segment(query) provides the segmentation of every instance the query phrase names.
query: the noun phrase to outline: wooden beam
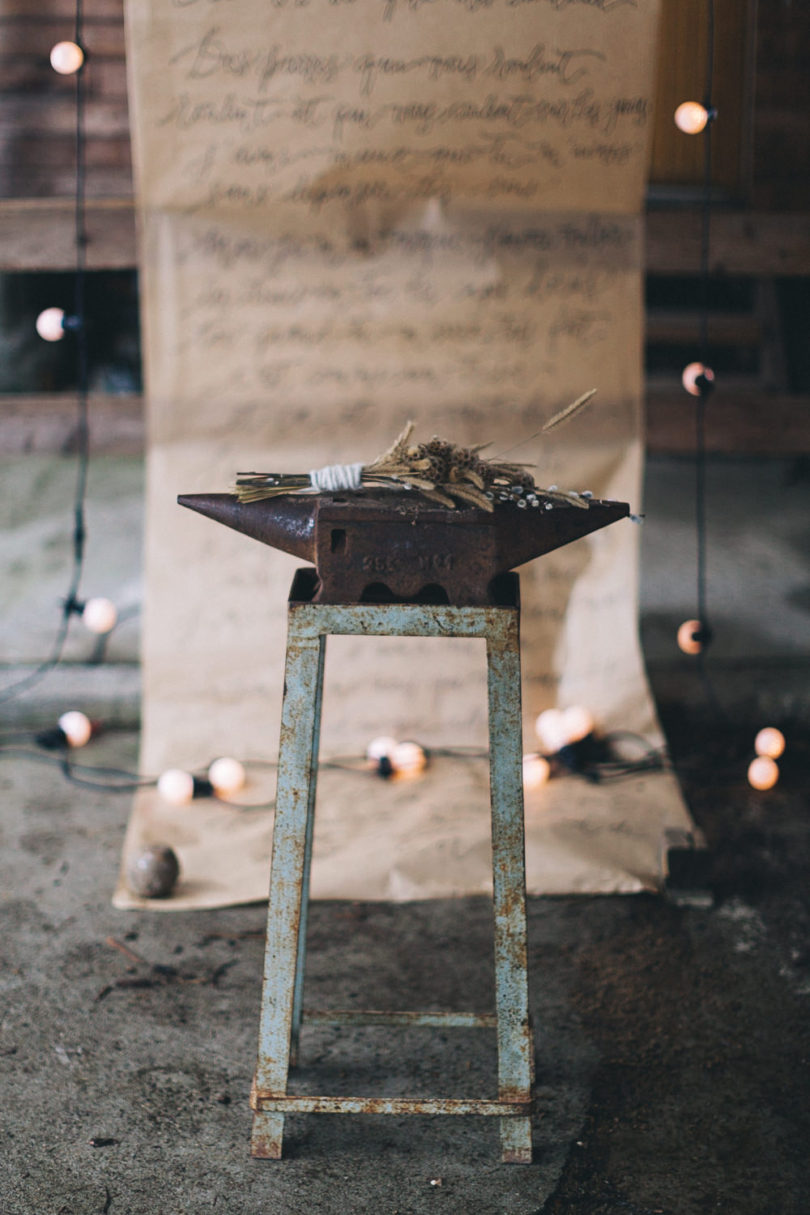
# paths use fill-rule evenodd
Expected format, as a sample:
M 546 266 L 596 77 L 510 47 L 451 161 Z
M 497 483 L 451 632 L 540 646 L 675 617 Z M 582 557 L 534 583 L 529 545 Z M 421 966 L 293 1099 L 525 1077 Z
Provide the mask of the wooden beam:
M 791 395 L 765 392 L 749 386 L 737 388 L 723 384 L 709 399 L 705 415 L 706 451 L 713 454 L 788 456 L 810 453 L 810 395 Z M 695 452 L 695 403 L 680 386 L 659 386 L 652 383 L 646 389 L 646 448 L 651 454 L 690 455 Z
M 647 344 L 666 345 L 699 345 L 701 325 L 697 311 L 648 310 L 645 319 L 645 340 Z M 762 342 L 762 325 L 759 318 L 748 313 L 712 313 L 708 318 L 708 341 L 714 345 L 756 347 Z
M 18 395 L 0 395 L 0 447 L 5 457 L 33 454 L 72 454 L 76 451 L 77 433 L 77 399 L 74 393 L 54 393 L 40 396 Z M 91 394 L 88 403 L 91 455 L 138 455 L 143 453 L 145 446 L 143 402 L 141 395 L 112 395 Z
M 76 265 L 74 202 L 69 199 L 1 199 L 0 204 L 0 271 L 71 270 Z M 86 249 L 87 267 L 92 270 L 130 268 L 137 264 L 134 209 L 131 199 L 87 201 L 85 217 L 88 240 Z
M 711 219 L 710 266 L 713 273 L 759 276 L 789 276 L 810 275 L 810 213 L 716 212 Z M 76 262 L 73 244 L 73 203 L 69 198 L 49 199 L 0 199 L 0 270 L 70 269 Z M 700 270 L 701 219 L 696 209 L 654 209 L 646 215 L 646 271 L 650 274 L 693 275 Z M 131 198 L 89 200 L 87 205 L 88 265 L 92 269 L 132 267 L 136 266 L 135 209 Z
M 731 212 L 715 210 L 710 217 L 709 263 L 711 272 L 730 275 L 773 276 L 810 275 L 810 213 L 763 213 L 739 211 Z M 702 223 L 698 204 L 688 210 L 674 208 L 649 210 L 646 216 L 646 244 L 645 265 L 647 274 L 694 275 L 700 271 Z
M 810 453 L 810 395 L 785 395 L 762 392 L 750 386 L 738 388 L 723 386 L 711 397 L 706 414 L 706 447 L 710 453 L 780 456 L 789 456 Z M 0 448 L 6 457 L 30 454 L 72 454 L 76 441 L 76 395 L 62 393 L 42 396 L 12 395 L 0 396 Z M 140 455 L 146 448 L 142 398 L 137 395 L 109 396 L 91 394 L 89 402 L 91 454 Z M 694 402 L 679 386 L 651 384 L 646 391 L 646 447 L 652 454 L 689 455 L 694 453 Z

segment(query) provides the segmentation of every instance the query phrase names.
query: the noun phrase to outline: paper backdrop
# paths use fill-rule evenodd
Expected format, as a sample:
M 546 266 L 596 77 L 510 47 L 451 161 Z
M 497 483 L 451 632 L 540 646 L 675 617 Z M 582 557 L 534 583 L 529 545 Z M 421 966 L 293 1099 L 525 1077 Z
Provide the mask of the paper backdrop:
M 149 427 L 142 766 L 146 772 L 200 765 L 220 754 L 272 758 L 277 750 L 288 590 L 296 561 L 176 506 L 176 494 L 226 490 L 237 470 L 304 471 L 322 464 L 373 459 L 412 417 L 418 439 L 438 434 L 536 464 L 536 480 L 640 504 L 641 229 L 657 4 L 644 0 L 239 0 L 138 0 L 127 5 L 131 106 L 142 229 L 142 288 Z M 637 532 L 626 520 L 530 565 L 522 574 L 526 750 L 537 749 L 530 723 L 549 704 L 585 704 L 604 728 L 632 729 L 660 742 L 636 640 Z M 488 878 L 486 838 L 464 818 L 487 794 L 469 766 L 436 765 L 423 784 L 382 792 L 378 781 L 345 775 L 321 787 L 313 894 L 403 898 L 485 888 Z M 483 645 L 459 640 L 336 638 L 329 641 L 321 754 L 360 752 L 380 732 L 437 746 L 478 744 L 487 738 Z M 603 791 L 565 780 L 544 791 L 530 815 L 529 861 L 531 889 L 636 889 L 656 882 L 660 831 L 687 821 L 674 781 L 661 776 Z M 137 800 L 124 852 L 156 837 L 178 845 L 185 883 L 168 906 L 209 905 L 266 895 L 269 817 L 205 805 L 177 811 L 145 792 Z M 546 418 L 593 386 L 599 394 L 588 412 L 541 442 L 536 435 Z M 653 849 L 635 859 L 606 834 L 616 807 Z M 453 868 L 442 863 L 445 829 L 466 858 Z M 605 836 L 606 857 L 595 856 L 594 833 Z

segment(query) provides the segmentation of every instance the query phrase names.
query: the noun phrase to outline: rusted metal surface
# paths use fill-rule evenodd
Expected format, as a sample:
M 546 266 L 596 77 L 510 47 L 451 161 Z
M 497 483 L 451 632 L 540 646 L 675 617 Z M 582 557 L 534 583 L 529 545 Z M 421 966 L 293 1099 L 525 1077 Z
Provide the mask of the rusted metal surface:
M 255 1083 L 258 1091 L 285 1091 L 291 1059 L 297 1052 L 305 953 L 306 902 L 315 800 L 325 636 L 298 638 L 292 626 L 288 639 L 278 767 L 278 782 L 271 862 L 271 871 L 258 1056 Z M 252 1155 L 278 1158 L 282 1152 L 283 1114 L 257 1112 L 254 1118 L 251 1146 Z
M 628 503 L 590 499 L 584 508 L 548 500 L 534 508 L 521 509 L 517 502 L 503 502 L 491 513 L 476 509 L 451 510 L 437 506 L 415 493 L 365 490 L 349 494 L 290 495 L 243 504 L 230 494 L 180 495 L 179 503 L 259 541 L 315 564 L 319 582 L 313 600 L 333 604 L 408 602 L 483 606 L 497 603 L 499 575 L 629 515 Z
M 510 613 L 512 627 L 506 640 L 488 638 L 487 649 L 490 780 L 492 824 L 492 862 L 499 1099 L 526 1101 L 531 1094 L 534 1064 L 534 1047 L 528 999 L 526 896 L 523 799 L 521 683 L 518 610 Z M 532 1158 L 531 1118 L 525 1117 L 517 1121 L 501 1121 L 502 1157 L 512 1163 L 530 1163 Z
M 484 608 L 406 603 L 393 605 L 359 604 L 345 604 L 329 605 L 329 633 L 335 635 L 411 636 L 442 637 L 460 636 L 505 641 L 516 627 L 515 618 L 501 608 L 518 608 L 519 583 L 516 575 L 508 573 L 498 580 L 499 605 Z M 308 609 L 317 604 L 318 578 L 315 570 L 301 569 L 295 575 L 290 594 L 290 619 L 295 619 L 297 636 L 318 637 L 323 626 L 321 618 Z
M 373 1097 L 334 1097 L 300 1096 L 285 1094 L 266 1094 L 255 1091 L 250 1099 L 254 1110 L 304 1114 L 335 1113 L 410 1115 L 463 1115 L 496 1116 L 506 1119 L 521 1119 L 527 1117 L 527 1101 L 425 1098 L 419 1099 Z
M 428 1012 L 369 1010 L 304 1010 L 303 1021 L 304 1025 L 379 1026 L 474 1028 L 497 1028 L 497 1018 L 495 1014 L 485 1013 L 432 1011 Z
M 289 1113 L 464 1114 L 500 1117 L 503 1160 L 518 1163 L 531 1161 L 531 1103 L 533 1072 L 533 1045 L 528 1010 L 523 824 L 518 581 L 516 574 L 505 574 L 498 587 L 499 605 L 327 604 L 315 600 L 318 581 L 314 571 L 298 571 L 290 594 L 287 654 L 283 702 L 258 1061 L 251 1101 L 254 1112 L 251 1152 L 255 1157 L 281 1158 L 285 1116 Z M 308 1013 L 302 1010 L 306 922 L 326 638 L 331 634 L 479 637 L 487 641 L 490 731 L 496 1003 L 496 1013 L 342 1010 Z M 495 1028 L 498 1054 L 498 1098 L 473 1099 L 294 1096 L 287 1092 L 288 1069 L 295 1063 L 301 1024 Z

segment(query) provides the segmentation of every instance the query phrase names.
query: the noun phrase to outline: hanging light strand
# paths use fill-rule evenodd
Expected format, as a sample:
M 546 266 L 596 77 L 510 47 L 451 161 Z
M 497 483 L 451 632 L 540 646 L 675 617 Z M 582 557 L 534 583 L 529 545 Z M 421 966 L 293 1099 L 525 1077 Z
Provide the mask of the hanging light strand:
M 706 405 L 714 387 L 714 373 L 709 365 L 710 255 L 713 181 L 712 174 L 712 130 L 715 113 L 713 102 L 715 32 L 714 0 L 706 0 L 706 68 L 703 103 L 708 119 L 702 131 L 703 143 L 703 184 L 701 205 L 700 280 L 699 348 L 701 371 L 696 380 L 695 409 L 695 505 L 696 527 L 696 584 L 697 618 L 699 622 L 698 645 L 696 652 L 697 670 L 708 699 L 721 719 L 727 720 L 727 716 L 720 703 L 706 667 L 706 650 L 711 638 L 708 610 L 707 579 L 706 440 Z
M 77 458 L 76 481 L 73 504 L 72 567 L 68 590 L 63 601 L 62 614 L 49 655 L 28 675 L 0 691 L 0 704 L 12 700 L 35 685 L 60 662 L 69 629 L 71 616 L 77 610 L 77 596 L 83 571 L 86 536 L 85 508 L 89 459 L 89 433 L 88 400 L 89 367 L 86 322 L 86 247 L 87 243 L 85 211 L 86 177 L 84 60 L 83 56 L 75 73 L 75 194 L 74 217 L 75 272 L 73 315 L 65 320 L 64 328 L 72 333 L 76 352 L 76 422 Z M 76 0 L 74 38 L 77 47 L 82 48 L 83 24 L 82 0 Z
M 703 187 L 701 211 L 700 274 L 701 286 L 701 305 L 699 321 L 699 341 L 700 359 L 704 369 L 709 367 L 709 299 L 712 184 L 712 105 L 714 50 L 714 0 L 707 0 L 707 27 L 706 74 L 703 104 L 710 117 L 703 131 Z M 698 616 L 703 629 L 707 631 L 706 556 L 706 494 L 705 489 L 706 473 L 705 410 L 707 397 L 712 390 L 713 376 L 709 378 L 705 373 L 698 378 L 695 410 L 697 553 L 697 598 Z

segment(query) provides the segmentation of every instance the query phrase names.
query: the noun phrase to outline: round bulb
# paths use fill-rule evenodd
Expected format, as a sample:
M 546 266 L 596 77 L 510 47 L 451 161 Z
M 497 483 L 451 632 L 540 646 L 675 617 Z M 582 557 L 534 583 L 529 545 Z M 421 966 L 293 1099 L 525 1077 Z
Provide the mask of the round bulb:
M 92 734 L 92 725 L 89 718 L 83 713 L 79 711 L 68 711 L 60 716 L 57 723 L 72 747 L 80 747 L 85 745 L 89 740 Z
M 387 736 L 381 736 L 372 740 L 368 745 L 366 753 L 368 759 L 378 763 L 380 759 L 391 758 L 393 752 L 397 746 L 396 740 Z
M 710 384 L 714 384 L 715 374 L 711 368 L 699 362 L 693 362 L 686 366 L 682 373 L 682 385 L 690 395 L 701 396 L 701 387 L 698 381 L 702 378 Z
M 773 727 L 767 727 L 762 729 L 757 733 L 754 746 L 758 757 L 767 757 L 773 760 L 778 759 L 783 753 L 785 749 L 785 738 L 781 731 Z
M 537 718 L 535 724 L 535 731 L 538 738 L 547 753 L 557 753 L 566 743 L 564 724 L 564 716 L 561 710 L 552 708 L 541 713 Z
M 173 805 L 185 805 L 192 801 L 194 794 L 194 779 L 188 772 L 178 769 L 169 769 L 162 774 L 158 780 L 157 787 L 159 793 L 163 799 Z
M 115 605 L 108 598 L 99 597 L 89 599 L 84 606 L 82 613 L 82 622 L 91 633 L 102 635 L 110 632 L 117 622 L 117 611 Z
M 59 341 L 64 337 L 64 328 L 65 314 L 63 309 L 56 307 L 46 309 L 39 314 L 36 320 L 36 331 L 42 339 L 51 342 Z
M 50 62 L 53 69 L 59 74 L 68 75 L 75 73 L 80 69 L 84 61 L 84 53 L 82 49 L 77 43 L 70 41 L 63 41 L 54 45 L 50 53 Z
M 529 790 L 538 788 L 546 784 L 549 779 L 551 770 L 549 762 L 544 757 L 537 754 L 528 754 L 523 757 L 523 782 L 524 788 Z
M 779 778 L 779 768 L 775 761 L 767 756 L 759 756 L 749 764 L 748 773 L 748 781 L 754 789 L 765 791 L 775 786 Z
M 212 762 L 208 769 L 208 778 L 216 793 L 235 793 L 243 788 L 246 778 L 245 769 L 239 761 L 230 757 L 222 757 Z
M 705 128 L 709 118 L 709 111 L 700 102 L 688 101 L 679 105 L 675 110 L 674 119 L 676 126 L 683 132 L 689 134 L 698 134 Z
M 702 630 L 701 622 L 696 619 L 690 619 L 681 624 L 677 633 L 677 643 L 682 652 L 689 655 L 695 655 L 701 652 L 703 647 L 703 642 L 699 635 Z
M 566 743 L 570 744 L 580 741 L 593 732 L 595 724 L 593 716 L 588 709 L 582 706 L 572 706 L 562 712 L 562 726 Z
M 417 743 L 410 741 L 405 741 L 396 744 L 391 751 L 390 758 L 394 771 L 400 774 L 417 774 L 426 768 L 427 760 L 425 750 Z

